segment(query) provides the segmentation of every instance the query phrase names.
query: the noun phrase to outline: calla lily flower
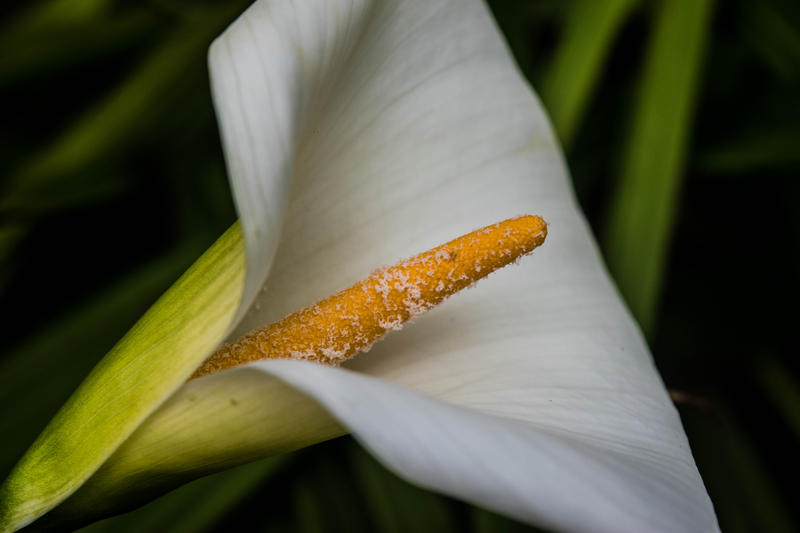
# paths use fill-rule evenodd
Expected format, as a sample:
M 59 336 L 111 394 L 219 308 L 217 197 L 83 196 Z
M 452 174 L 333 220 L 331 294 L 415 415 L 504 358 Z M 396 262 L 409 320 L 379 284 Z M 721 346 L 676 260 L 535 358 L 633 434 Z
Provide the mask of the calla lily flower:
M 386 466 L 411 482 L 550 529 L 573 531 L 717 531 L 713 508 L 695 465 L 683 429 L 641 335 L 611 284 L 572 192 L 560 152 L 542 108 L 519 73 L 485 6 L 478 0 L 258 0 L 213 43 L 209 58 L 213 90 L 232 187 L 241 219 L 159 301 L 94 370 L 27 453 L 0 490 L 0 529 L 10 532 L 43 517 L 37 524 L 71 526 L 129 509 L 190 479 L 259 457 L 291 450 L 349 432 Z M 544 247 L 519 265 L 499 271 L 473 289 L 459 294 L 340 368 L 289 359 L 253 363 L 186 382 L 187 378 L 224 339 L 233 339 L 349 285 L 378 267 L 412 255 L 476 228 L 523 213 L 535 213 L 547 219 L 551 233 Z

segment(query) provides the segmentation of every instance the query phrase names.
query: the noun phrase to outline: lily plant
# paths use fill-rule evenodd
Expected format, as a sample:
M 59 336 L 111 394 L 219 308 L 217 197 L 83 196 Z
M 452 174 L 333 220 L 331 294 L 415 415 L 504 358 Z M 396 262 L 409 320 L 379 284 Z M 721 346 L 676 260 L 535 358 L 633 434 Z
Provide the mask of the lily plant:
M 25 526 L 74 527 L 133 508 L 188 481 L 225 468 L 350 433 L 383 464 L 409 481 L 545 528 L 570 531 L 717 531 L 715 513 L 693 460 L 682 426 L 640 333 L 611 283 L 572 191 L 562 157 L 542 107 L 518 71 L 485 5 L 479 0 L 258 0 L 213 43 L 209 56 L 212 87 L 231 184 L 240 219 L 175 283 L 95 368 L 29 450 L 0 489 L 0 531 L 13 531 Z M 257 361 L 188 380 L 215 349 L 353 283 L 381 265 L 390 264 L 474 229 L 524 213 L 540 214 L 550 225 L 546 245 L 518 265 L 497 272 L 471 290 L 460 293 L 340 367 L 287 359 Z

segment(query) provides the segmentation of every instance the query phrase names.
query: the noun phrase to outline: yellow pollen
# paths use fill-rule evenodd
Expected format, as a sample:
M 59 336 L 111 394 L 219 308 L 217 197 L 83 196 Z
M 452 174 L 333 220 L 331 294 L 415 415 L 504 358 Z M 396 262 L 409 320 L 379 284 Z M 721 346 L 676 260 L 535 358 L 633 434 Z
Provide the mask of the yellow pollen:
M 225 345 L 207 359 L 192 375 L 192 379 L 233 367 L 260 360 L 276 358 L 293 358 L 337 366 L 360 351 L 366 351 L 389 331 L 400 329 L 404 323 L 432 308 L 453 294 L 473 284 L 478 280 L 527 254 L 545 241 L 547 225 L 540 217 L 527 215 L 507 220 L 475 231 L 391 267 L 378 269 L 367 278 L 315 304 L 291 314 L 277 322 L 251 332 L 232 344 Z

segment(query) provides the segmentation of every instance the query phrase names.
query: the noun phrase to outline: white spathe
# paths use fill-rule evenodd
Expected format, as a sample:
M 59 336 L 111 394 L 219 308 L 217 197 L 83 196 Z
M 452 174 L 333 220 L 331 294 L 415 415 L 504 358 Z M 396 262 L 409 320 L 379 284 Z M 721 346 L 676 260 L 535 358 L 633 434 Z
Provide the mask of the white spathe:
M 716 519 L 681 426 L 641 336 L 608 279 L 590 233 L 575 202 L 561 156 L 541 106 L 517 70 L 485 6 L 477 0 L 258 0 L 212 46 L 210 58 L 213 91 L 229 170 L 247 244 L 248 269 L 244 300 L 232 338 L 286 315 L 368 275 L 372 269 L 425 250 L 481 226 L 526 213 L 542 215 L 549 223 L 549 239 L 532 257 L 499 272 L 392 335 L 340 370 L 292 361 L 271 361 L 250 366 L 286 381 L 318 401 L 389 467 L 413 482 L 554 529 L 577 531 L 715 531 Z

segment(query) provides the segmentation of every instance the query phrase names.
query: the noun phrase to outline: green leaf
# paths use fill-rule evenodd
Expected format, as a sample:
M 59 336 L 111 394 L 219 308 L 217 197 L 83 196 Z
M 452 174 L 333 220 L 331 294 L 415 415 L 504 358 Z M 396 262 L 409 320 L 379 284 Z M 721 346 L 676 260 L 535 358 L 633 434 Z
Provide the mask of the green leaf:
M 476 533 L 531 533 L 543 531 L 537 528 L 517 522 L 484 509 L 476 507 L 472 509 L 472 515 L 473 531 Z
M 75 25 L 89 22 L 96 21 L 111 10 L 113 6 L 113 0 L 48 0 L 41 2 L 35 3 L 26 11 L 15 19 L 13 23 L 4 29 L 4 36 L 25 34 Z
M 775 169 L 784 169 L 791 170 L 800 163 L 800 152 L 797 148 L 800 144 L 800 129 L 795 126 L 777 126 L 772 124 L 766 128 L 757 128 L 713 148 L 702 157 L 700 164 L 704 170 L 722 175 L 739 175 L 750 172 L 756 172 Z
M 722 531 L 733 533 L 747 533 L 755 531 L 766 531 L 778 533 L 788 533 L 796 530 L 789 510 L 783 503 L 780 490 L 751 437 L 739 424 L 732 414 L 721 408 L 716 417 L 709 417 L 707 413 L 697 410 L 685 409 L 681 411 L 683 421 L 691 437 L 691 445 L 698 464 L 702 465 L 701 471 L 718 514 Z
M 621 26 L 639 0 L 608 0 L 600 2 L 593 0 L 578 0 L 572 4 L 565 21 L 562 36 L 551 64 L 543 79 L 540 89 L 542 99 L 548 111 L 558 136 L 564 147 L 568 149 L 583 115 L 584 110 L 597 81 L 607 54 Z
M 222 339 L 235 313 L 241 296 L 245 270 L 245 252 L 239 224 L 235 224 L 165 293 L 95 368 L 54 418 L 16 467 L 0 489 L 0 531 L 14 530 L 31 522 L 65 499 L 83 484 L 136 428 L 151 413 L 179 387 Z
M 13 255 L 13 251 L 24 236 L 24 230 L 18 225 L 6 224 L 4 225 L 0 225 L 0 264 L 6 265 Z M 4 275 L 0 276 L 0 289 L 1 291 L 4 279 L 7 274 L 4 273 Z
M 142 117 L 157 104 L 167 89 L 184 76 L 187 68 L 201 60 L 203 51 L 210 37 L 206 35 L 199 36 L 179 35 L 146 60 L 145 64 L 103 101 L 87 111 L 75 124 L 49 146 L 37 153 L 10 177 L 0 209 L 4 211 L 20 211 L 25 213 L 81 201 L 84 196 L 95 194 L 95 190 L 108 186 L 102 183 L 76 188 L 67 178 L 138 133 L 143 122 Z
M 786 81 L 794 81 L 800 79 L 800 29 L 797 24 L 799 12 L 796 3 L 789 2 L 784 7 L 770 2 L 761 1 L 743 4 L 743 17 L 747 21 L 743 28 L 744 37 L 761 57 L 766 65 Z
M 406 531 L 425 532 L 455 531 L 444 497 L 411 485 L 390 472 L 360 448 L 352 447 L 352 458 L 355 477 L 361 486 L 364 506 L 371 515 L 377 530 L 386 533 L 401 533 Z
M 624 153 L 620 182 L 612 199 L 604 243 L 609 268 L 634 314 L 647 334 L 652 330 L 683 169 L 690 127 L 692 120 L 698 76 L 705 50 L 712 5 L 711 0 L 671 0 L 660 3 L 655 26 L 647 52 L 645 65 L 634 113 L 631 134 Z
M 218 9 L 195 12 L 191 22 L 177 30 L 155 51 L 115 90 L 95 106 L 89 109 L 66 131 L 51 144 L 25 162 L 18 171 L 9 176 L 0 205 L 0 210 L 29 214 L 38 210 L 74 204 L 86 196 L 104 192 L 111 186 L 96 179 L 77 187 L 69 178 L 106 154 L 137 137 L 147 125 L 156 126 L 159 109 L 166 109 L 185 92 L 196 90 L 196 85 L 185 83 L 189 71 L 202 69 L 206 49 L 213 38 L 240 9 L 240 2 L 232 2 Z
M 780 361 L 773 357 L 766 357 L 760 363 L 757 369 L 757 376 L 763 389 L 775 407 L 777 412 L 782 415 L 786 423 L 793 432 L 798 440 L 800 440 L 800 387 L 789 369 Z
M 210 530 L 228 511 L 285 463 L 288 456 L 284 455 L 261 460 L 197 480 L 181 487 L 169 494 L 133 512 L 96 523 L 83 530 L 83 533 L 115 533 L 121 531 L 168 531 L 172 533 L 196 533 Z
M 150 12 L 141 9 L 102 21 L 80 20 L 70 25 L 62 24 L 55 27 L 48 25 L 30 28 L 24 26 L 11 28 L 9 32 L 0 34 L 0 49 L 13 49 L 16 53 L 0 55 L 0 89 L 31 82 L 31 78 L 51 76 L 53 72 L 66 71 L 94 59 L 106 57 L 134 47 L 159 28 L 158 19 Z

